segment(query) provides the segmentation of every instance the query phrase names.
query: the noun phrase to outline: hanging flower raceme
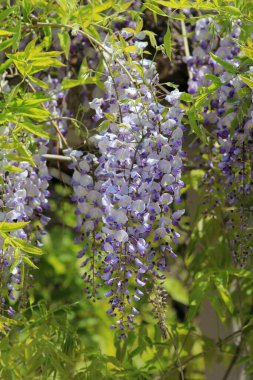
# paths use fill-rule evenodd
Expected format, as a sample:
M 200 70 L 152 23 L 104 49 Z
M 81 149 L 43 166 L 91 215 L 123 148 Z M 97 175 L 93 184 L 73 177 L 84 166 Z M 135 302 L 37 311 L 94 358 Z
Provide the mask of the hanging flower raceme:
M 157 89 L 158 77 L 154 63 L 141 57 L 146 43 L 136 41 L 132 46 L 134 53 L 124 58 L 124 53 L 118 55 L 117 59 L 107 53 L 104 57 L 106 77 L 105 85 L 106 91 L 103 99 L 94 99 L 89 106 L 95 110 L 94 120 L 100 122 L 98 132 L 90 140 L 97 150 L 96 156 L 89 154 L 80 159 L 73 175 L 74 198 L 77 202 L 79 240 L 83 241 L 84 247 L 78 257 L 85 256 L 83 266 L 87 268 L 83 277 L 93 286 L 88 291 L 91 297 L 96 295 L 96 277 L 110 288 L 106 294 L 109 299 L 110 307 L 107 313 L 111 316 L 117 316 L 117 325 L 124 335 L 125 328 L 133 328 L 134 316 L 139 313 L 137 303 L 145 293 L 150 292 L 154 281 L 164 278 L 164 273 L 169 270 L 169 257 L 174 255 L 171 242 L 178 243 L 179 233 L 175 230 L 184 210 L 173 211 L 173 203 L 180 200 L 180 190 L 183 185 L 181 178 L 183 128 L 181 123 L 182 111 L 179 107 L 179 92 L 175 91 L 166 97 L 169 106 L 161 105 L 157 99 Z M 106 50 L 120 49 L 119 45 L 113 46 L 106 44 Z
M 195 35 L 193 39 L 193 47 L 192 56 L 187 59 L 188 67 L 192 77 L 189 81 L 189 92 L 195 94 L 202 87 L 208 87 L 213 83 L 218 87 L 210 94 L 211 102 L 203 110 L 204 125 L 208 128 L 215 137 L 217 142 L 212 148 L 212 159 L 208 161 L 214 175 L 207 179 L 212 193 L 216 184 L 222 184 L 225 190 L 223 203 L 227 209 L 226 217 L 228 230 L 234 231 L 235 226 L 239 226 L 240 234 L 231 236 L 231 242 L 232 254 L 242 266 L 248 253 L 247 241 L 248 237 L 248 221 L 250 212 L 248 202 L 248 197 L 252 192 L 252 179 L 251 166 L 253 151 L 252 147 L 253 129 L 252 115 L 253 117 L 252 92 L 245 84 L 242 79 L 233 72 L 229 72 L 217 61 L 216 56 L 236 69 L 240 66 L 240 50 L 235 40 L 240 35 L 240 21 L 234 24 L 233 29 L 230 35 L 226 35 L 219 39 L 214 39 L 212 34 L 211 27 L 212 20 L 208 18 L 203 18 L 196 23 Z M 219 25 L 214 25 L 217 31 L 221 29 Z M 221 196 L 215 203 L 220 204 Z M 211 57 L 210 52 L 216 55 Z M 218 174 L 219 180 L 215 179 Z
M 45 233 L 44 227 L 48 222 L 49 218 L 43 215 L 43 211 L 48 208 L 48 183 L 49 177 L 46 163 L 41 156 L 48 150 L 43 143 L 38 143 L 38 152 L 28 161 L 18 160 L 18 152 L 15 148 L 12 150 L 3 150 L 1 160 L 1 172 L 3 181 L 1 181 L 0 186 L 1 199 L 0 204 L 0 257 L 1 289 L 0 312 L 2 314 L 6 313 L 11 316 L 15 313 L 13 307 L 8 305 L 7 298 L 13 301 L 19 300 L 19 307 L 25 306 L 26 300 L 26 291 L 29 286 L 30 280 L 32 276 L 29 269 L 36 267 L 34 263 L 33 258 L 40 254 L 41 238 Z M 10 137 L 7 146 L 16 145 Z M 8 134 L 9 129 L 6 129 L 5 134 Z

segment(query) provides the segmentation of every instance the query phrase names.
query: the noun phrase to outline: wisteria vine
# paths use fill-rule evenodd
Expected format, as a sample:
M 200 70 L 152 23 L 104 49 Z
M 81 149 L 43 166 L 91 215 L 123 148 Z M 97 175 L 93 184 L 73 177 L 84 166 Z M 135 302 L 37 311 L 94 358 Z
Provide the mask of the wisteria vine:
M 249 203 L 252 192 L 252 168 L 253 150 L 252 146 L 253 134 L 253 117 L 252 92 L 240 78 L 231 72 L 227 72 L 223 66 L 214 59 L 216 56 L 238 69 L 240 65 L 240 49 L 234 39 L 239 38 L 241 21 L 234 23 L 231 34 L 213 38 L 213 27 L 217 35 L 221 29 L 220 25 L 213 23 L 211 18 L 203 18 L 196 23 L 195 34 L 193 41 L 193 48 L 192 55 L 186 59 L 192 77 L 189 81 L 189 93 L 196 94 L 199 88 L 211 86 L 213 79 L 217 78 L 218 86 L 214 93 L 210 95 L 211 99 L 208 105 L 203 108 L 203 123 L 211 132 L 216 143 L 212 146 L 208 161 L 209 169 L 205 176 L 210 203 L 213 193 L 221 190 L 218 186 L 224 187 L 224 196 L 211 200 L 212 207 L 220 206 L 221 202 L 224 202 L 226 210 L 224 217 L 230 240 L 231 252 L 235 260 L 243 266 L 251 252 L 252 248 L 248 246 L 249 234 L 249 224 L 250 214 L 252 210 Z M 214 53 L 214 57 L 210 56 L 210 51 Z M 235 233 L 235 229 L 239 229 L 239 233 Z M 204 154 L 208 151 L 205 147 Z M 251 72 L 252 67 L 248 67 Z
M 33 40 L 23 47 L 19 55 L 7 54 L 13 61 L 22 81 L 16 86 L 23 84 L 30 97 L 11 103 L 12 85 L 7 79 L 7 72 L 4 67 L 0 85 L 1 98 L 12 104 L 12 109 L 22 112 L 20 118 L 12 119 L 9 112 L 0 133 L 5 136 L 0 164 L 2 179 L 0 183 L 0 225 L 21 226 L 0 234 L 0 314 L 14 315 L 14 304 L 18 298 L 20 307 L 24 306 L 32 268 L 36 268 L 36 259 L 30 258 L 41 245 L 49 217 L 44 214 L 48 207 L 50 157 L 71 162 L 66 171 L 71 178 L 68 184 L 72 187 L 77 223 L 74 232 L 81 249 L 78 254 L 87 297 L 93 300 L 106 296 L 110 305 L 106 313 L 117 321 L 110 327 L 119 329 L 121 338 L 135 326 L 135 316 L 141 313 L 141 298 L 151 303 L 164 338 L 167 334 L 164 309 L 166 302 L 163 285 L 180 237 L 180 220 L 184 212 L 181 195 L 184 184 L 181 178 L 184 156 L 183 147 L 183 135 L 187 121 L 187 108 L 182 102 L 182 93 L 178 89 L 170 91 L 160 84 L 155 60 L 148 59 L 149 44 L 171 57 L 168 25 L 162 46 L 158 47 L 153 34 L 143 28 L 143 19 L 134 17 L 119 18 L 113 25 L 115 31 L 113 35 L 100 25 L 100 33 L 91 27 L 89 32 L 76 25 L 39 22 L 35 19 L 32 25 L 23 25 L 23 30 L 37 29 L 50 27 L 59 29 L 51 37 L 56 50 L 64 48 L 65 58 L 61 57 L 59 51 L 43 52 L 44 47 Z M 250 210 L 249 196 L 252 192 L 252 136 L 253 116 L 252 91 L 241 77 L 241 52 L 237 42 L 241 32 L 242 20 L 234 21 L 230 33 L 223 33 L 219 24 L 209 16 L 197 20 L 190 44 L 192 55 L 184 53 L 189 75 L 188 92 L 194 100 L 204 95 L 200 116 L 196 115 L 208 136 L 205 145 L 197 141 L 200 146 L 195 158 L 207 168 L 203 181 L 212 208 L 211 215 L 221 206 L 232 253 L 236 262 L 243 266 L 250 251 L 247 243 Z M 85 141 L 78 147 L 69 146 L 70 123 L 85 129 Z M 35 116 L 32 127 L 27 110 L 20 109 L 28 98 L 32 105 L 43 103 L 42 116 Z M 28 131 L 33 127 L 34 138 L 26 140 L 28 133 L 13 134 L 14 128 L 28 119 Z M 58 136 L 55 140 L 41 136 L 40 120 L 44 127 L 54 126 L 50 133 Z M 75 94 L 79 101 L 77 110 L 70 88 L 81 86 Z M 139 10 L 143 5 L 138 1 L 128 6 Z M 187 47 L 187 35 L 179 44 L 179 49 Z M 172 11 L 165 7 L 158 14 L 165 16 Z M 38 62 L 46 59 L 49 63 L 45 70 Z M 31 71 L 32 48 L 36 53 Z M 224 187 L 224 193 L 218 197 L 219 186 Z M 57 178 L 61 179 L 61 167 L 59 163 L 56 170 L 60 172 Z M 247 75 L 252 74 L 252 66 L 248 66 Z M 191 15 L 191 10 L 184 10 L 184 15 Z M 47 69 L 56 66 L 58 72 Z M 235 234 L 235 225 L 240 233 Z M 29 269 L 24 273 L 24 264 Z M 177 28 L 177 20 L 173 28 Z
M 135 80 L 133 84 L 119 65 L 109 57 L 105 57 L 105 69 L 107 77 L 105 84 L 106 90 L 104 98 L 96 98 L 89 104 L 95 111 L 94 120 L 105 119 L 97 128 L 106 127 L 100 133 L 91 138 L 91 142 L 97 149 L 96 155 L 84 155 L 79 161 L 73 176 L 74 198 L 77 202 L 78 225 L 77 229 L 81 234 L 79 240 L 84 241 L 84 248 L 79 252 L 79 257 L 86 256 L 82 266 L 86 268 L 83 277 L 91 287 L 88 291 L 89 296 L 95 297 L 97 292 L 96 279 L 101 279 L 110 289 L 105 295 L 109 297 L 110 309 L 106 312 L 111 316 L 118 316 L 117 324 L 122 332 L 126 327 L 133 329 L 134 315 L 140 313 L 136 304 L 145 293 L 155 279 L 164 279 L 162 273 L 169 270 L 169 256 L 175 256 L 170 242 L 177 243 L 180 235 L 175 229 L 184 210 L 173 211 L 172 204 L 175 200 L 180 202 L 180 189 L 183 185 L 181 179 L 183 127 L 181 121 L 183 112 L 179 107 L 179 91 L 173 92 L 165 98 L 171 106 L 164 106 L 158 102 L 156 85 L 159 79 L 153 62 L 141 57 L 143 43 L 137 42 L 131 46 L 138 52 L 131 55 L 131 68 L 127 61 L 120 58 Z M 86 251 L 93 252 L 87 258 Z

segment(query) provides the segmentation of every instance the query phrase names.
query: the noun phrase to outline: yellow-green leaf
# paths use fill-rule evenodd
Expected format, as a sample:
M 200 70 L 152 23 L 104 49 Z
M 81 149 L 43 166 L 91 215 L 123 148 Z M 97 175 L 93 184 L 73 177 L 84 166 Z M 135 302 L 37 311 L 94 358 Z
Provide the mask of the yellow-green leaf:
M 244 54 L 248 57 L 253 59 L 253 48 L 248 46 L 241 46 L 241 49 Z
M 188 111 L 188 115 L 190 126 L 193 132 L 205 143 L 207 143 L 207 139 L 206 135 L 205 130 L 202 125 L 200 125 L 197 121 L 197 112 L 195 109 L 191 109 Z
M 154 13 L 165 17 L 169 17 L 168 16 L 163 10 L 159 8 L 160 7 L 152 3 L 145 3 L 145 8 L 149 9 L 150 10 Z
M 114 4 L 114 1 L 112 0 L 108 0 L 110 1 L 107 1 L 100 5 L 95 6 L 92 10 L 94 13 L 100 13 L 106 10 L 111 8 Z
M 46 90 L 49 86 L 48 84 L 41 80 L 37 78 L 30 76 L 29 75 L 29 79 L 38 86 L 42 88 L 46 88 Z
M 18 167 L 10 165 L 4 165 L 4 169 L 10 172 L 18 172 L 20 173 L 24 171 L 25 170 Z
M 14 34 L 12 33 L 14 32 L 12 32 L 5 30 L 0 30 L 0 36 L 6 36 Z
M 32 245 L 21 239 L 17 238 L 12 238 L 12 239 L 11 243 L 13 247 L 17 247 L 21 249 L 24 253 L 25 252 L 29 254 L 36 255 L 42 255 L 43 252 L 42 251 L 39 247 L 32 246 Z
M 35 269 L 39 269 L 33 262 L 33 261 L 26 256 L 23 256 L 22 258 L 24 262 L 25 262 L 31 267 Z
M 70 47 L 71 42 L 69 34 L 67 31 L 63 31 L 58 33 L 58 37 L 60 42 L 60 45 L 62 49 L 64 52 L 66 58 L 68 59 L 69 55 Z
M 13 51 L 16 51 L 17 50 L 19 46 L 19 42 L 21 38 L 21 20 L 19 20 L 18 19 L 17 24 L 14 31 L 13 40 L 13 46 L 12 44 Z
M 27 123 L 19 123 L 17 128 L 14 129 L 14 133 L 19 131 L 23 129 L 37 136 L 47 139 L 51 139 L 52 137 L 53 136 L 49 133 L 45 131 L 45 126 L 41 125 L 38 125 L 26 122 Z
M 20 249 L 18 248 L 17 247 L 14 251 L 14 259 L 12 264 L 9 270 L 10 272 L 11 273 L 16 267 L 19 263 L 20 259 Z
M 164 44 L 165 50 L 170 60 L 171 60 L 172 56 L 172 44 L 171 33 L 169 24 L 167 24 L 167 30 L 164 36 Z
M 247 77 L 240 75 L 240 77 L 239 75 L 240 79 L 252 89 L 253 89 L 253 80 L 252 80 Z
M 231 314 L 233 311 L 233 304 L 230 293 L 229 292 L 225 285 L 225 279 L 222 277 L 224 276 L 215 276 L 214 279 L 214 283 L 217 288 L 222 299 L 224 303 L 227 307 Z
M 16 230 L 21 229 L 27 226 L 30 222 L 0 222 L 0 232 L 5 232 L 3 233 L 15 231 Z
M 164 285 L 165 288 L 172 298 L 173 299 L 183 304 L 188 305 L 189 303 L 189 299 L 187 290 L 184 286 L 183 283 L 174 277 L 170 276 L 165 280 Z
M 124 50 L 125 52 L 130 53 L 134 52 L 136 50 L 136 46 L 135 45 L 131 45 L 124 48 Z

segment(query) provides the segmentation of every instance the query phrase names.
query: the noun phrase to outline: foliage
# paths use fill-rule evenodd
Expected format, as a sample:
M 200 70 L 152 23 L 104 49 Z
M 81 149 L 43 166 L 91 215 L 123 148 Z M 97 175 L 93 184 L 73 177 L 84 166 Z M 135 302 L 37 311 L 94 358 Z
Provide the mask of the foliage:
M 0 375 L 2 379 L 102 379 L 205 379 L 207 369 L 220 360 L 224 365 L 224 380 L 228 378 L 236 365 L 249 379 L 252 374 L 252 291 L 253 287 L 252 260 L 252 125 L 253 54 L 251 37 L 253 32 L 253 4 L 252 0 L 134 1 L 17 0 L 0 2 L 0 151 L 1 162 L 0 195 L 0 328 L 1 334 Z M 162 57 L 171 66 L 177 55 L 187 64 L 188 90 L 179 88 L 169 81 L 159 83 L 155 61 Z M 200 319 L 208 304 L 226 334 L 214 333 L 209 337 L 202 328 Z M 109 329 L 111 317 L 116 317 L 117 333 Z M 163 29 L 162 37 L 155 31 Z

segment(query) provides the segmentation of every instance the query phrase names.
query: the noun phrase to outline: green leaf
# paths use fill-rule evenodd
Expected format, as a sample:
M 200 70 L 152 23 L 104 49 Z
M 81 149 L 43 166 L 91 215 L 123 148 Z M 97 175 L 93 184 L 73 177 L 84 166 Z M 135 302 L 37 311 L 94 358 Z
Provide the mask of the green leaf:
M 218 296 L 216 294 L 212 294 L 208 297 L 209 299 L 211 304 L 216 312 L 222 323 L 226 323 L 225 322 L 227 318 L 227 315 L 226 310 L 224 307 L 224 305 L 220 297 L 216 297 Z
M 33 246 L 30 244 L 26 242 L 22 239 L 14 238 L 12 238 L 12 243 L 11 243 L 13 247 L 17 247 L 21 249 L 24 253 L 25 252 L 29 254 L 36 255 L 42 255 L 43 253 L 41 249 L 37 247 Z
M 4 169 L 7 171 L 12 172 L 16 172 L 20 173 L 24 171 L 24 170 L 18 167 L 10 165 L 4 165 Z
M 238 69 L 232 64 L 222 59 L 218 56 L 212 53 L 210 53 L 210 56 L 218 63 L 225 68 L 226 71 L 230 73 L 235 74 L 238 72 Z
M 18 162 L 23 162 L 25 161 L 30 162 L 30 161 L 29 157 L 28 159 L 27 156 L 12 154 L 6 154 L 6 158 L 9 160 L 15 161 Z M 34 165 L 32 166 L 35 166 L 35 164 L 33 161 Z
M 37 37 L 33 39 L 26 45 L 24 52 L 26 57 L 29 58 L 30 58 L 29 56 L 30 54 L 34 55 L 32 54 L 37 54 L 37 52 L 42 50 L 42 45 L 37 45 L 37 47 L 35 50 L 35 45 L 38 39 L 38 37 Z
M 0 38 L 2 36 L 6 36 L 11 35 L 14 33 L 6 30 L 0 30 Z
M 185 0 L 185 1 L 180 0 L 178 1 L 170 1 L 156 0 L 157 3 L 166 7 L 178 9 L 182 9 L 191 8 L 195 9 L 212 10 L 216 10 L 216 9 L 212 3 L 213 2 L 207 1 L 189 1 Z
M 119 368 L 121 368 L 121 363 L 117 358 L 113 356 L 108 356 L 107 354 L 106 359 L 109 363 L 111 363 L 115 366 Z
M 240 77 L 239 75 L 240 79 L 252 89 L 253 89 L 253 80 L 252 80 L 247 77 L 240 75 Z
M 229 6 L 225 6 L 221 7 L 221 11 L 224 11 L 226 15 L 234 16 L 236 17 L 240 17 L 241 15 L 241 10 L 238 8 L 237 7 L 228 5 Z
M 202 94 L 195 99 L 194 102 L 194 106 L 193 106 L 195 110 L 197 110 L 201 108 L 210 94 L 211 92 L 207 90 L 207 92 L 203 94 Z
M 52 135 L 48 132 L 45 131 L 45 126 L 36 124 L 28 123 L 30 122 L 27 122 L 23 123 L 19 123 L 17 127 L 15 128 L 13 132 L 16 133 L 23 129 L 24 130 L 26 130 L 31 133 L 37 136 L 47 139 L 52 139 Z
M 20 229 L 24 228 L 31 222 L 0 222 L 0 231 L 3 232 L 11 232 Z
M 16 149 L 24 158 L 24 160 L 28 162 L 34 167 L 36 166 L 31 154 L 23 144 L 19 142 L 18 138 L 13 134 L 13 140 L 15 141 L 16 145 Z
M 6 332 L 6 326 L 17 324 L 17 320 L 16 322 L 13 318 L 9 318 L 2 316 L 0 316 L 0 330 L 4 335 Z
M 12 264 L 9 270 L 10 273 L 15 269 L 18 264 L 19 264 L 21 255 L 20 254 L 20 249 L 16 248 L 15 250 L 14 248 L 14 259 Z
M 119 10 L 120 13 L 125 11 L 132 5 L 133 1 L 134 0 L 130 0 L 132 1 L 129 1 L 125 3 L 121 4 L 121 6 Z
M 250 270 L 242 269 L 229 269 L 225 271 L 227 273 L 232 276 L 235 276 L 241 278 L 247 278 L 252 280 L 253 282 L 253 274 Z
M 0 22 L 1 22 L 5 19 L 13 12 L 14 8 L 9 8 L 8 10 L 8 8 L 4 10 L 1 10 L 0 15 Z
M 4 41 L 0 43 L 0 52 L 7 49 L 9 47 L 13 44 L 13 38 L 11 38 L 9 39 Z
M 164 36 L 164 44 L 165 50 L 171 62 L 172 56 L 172 41 L 170 27 L 168 23 L 167 26 L 167 30 Z
M 241 46 L 241 49 L 246 56 L 252 59 L 253 59 L 253 48 L 248 46 Z
M 38 72 L 46 69 L 51 66 L 56 67 L 64 67 L 65 65 L 61 62 L 54 58 L 63 53 L 56 51 L 42 52 L 43 44 L 35 45 L 36 39 L 30 42 L 26 47 L 24 52 L 18 52 L 14 54 L 6 54 L 8 58 L 12 59 L 17 68 L 24 77 L 25 74 L 32 75 Z
M 33 261 L 26 256 L 23 256 L 22 258 L 24 262 L 25 262 L 31 267 L 35 269 L 39 269 L 33 262 Z
M 86 57 L 85 56 L 80 67 L 80 69 L 78 75 L 78 79 L 81 79 L 85 78 L 85 77 L 89 71 L 89 68 Z
M 44 38 L 44 44 L 47 51 L 50 47 L 52 42 L 52 28 L 48 26 L 45 26 L 43 29 L 45 37 Z
M 195 170 L 191 170 L 190 175 L 189 182 L 193 189 L 197 191 L 199 190 L 199 187 L 203 179 L 203 177 L 205 173 L 205 171 L 201 169 L 193 169 Z
M 86 76 L 86 78 L 74 79 L 70 79 L 64 78 L 61 84 L 61 88 L 64 89 L 66 89 L 74 87 L 81 85 L 94 84 L 100 87 L 102 87 L 102 85 L 100 81 L 98 76 Z
M 29 98 L 28 95 L 26 98 L 22 99 L 18 99 L 14 102 L 11 103 L 12 106 L 12 104 L 20 106 L 33 106 L 40 105 L 45 102 L 52 99 L 49 96 L 41 97 L 41 93 L 36 93 L 32 94 L 29 94 Z
M 206 74 L 205 77 L 206 79 L 210 80 L 215 84 L 218 86 L 221 86 L 222 84 L 222 82 L 219 77 L 213 74 Z
M 224 274 L 226 273 L 223 273 L 219 274 L 215 274 L 213 279 L 214 281 L 214 283 L 217 288 L 222 299 L 224 303 L 227 307 L 231 314 L 232 313 L 234 308 L 230 293 L 228 289 L 228 280 L 226 275 Z
M 29 19 L 29 17 L 31 13 L 32 7 L 31 1 L 29 0 L 23 0 L 22 6 L 25 19 L 27 22 Z
M 58 37 L 60 42 L 60 45 L 64 53 L 67 60 L 69 56 L 69 53 L 71 41 L 69 34 L 67 31 L 63 31 L 58 33 Z
M 144 4 L 145 8 L 146 8 L 150 10 L 156 14 L 160 15 L 161 16 L 168 17 L 168 15 L 161 9 L 156 5 L 152 3 L 146 3 Z
M 144 19 L 140 18 L 136 26 L 136 31 L 135 29 L 136 34 L 139 34 L 141 31 L 143 27 L 143 20 Z
M 132 53 L 136 51 L 136 45 L 130 45 L 128 46 L 127 46 L 122 50 L 127 53 Z
M 96 128 L 96 131 L 101 132 L 102 132 L 108 129 L 110 125 L 110 121 L 109 120 L 105 120 L 103 121 L 102 121 L 100 125 Z
M 186 93 L 182 93 L 180 96 L 180 100 L 184 101 L 185 102 L 192 102 L 193 100 L 193 98 L 191 94 Z
M 98 5 L 92 8 L 92 12 L 95 13 L 100 13 L 111 8 L 115 3 L 113 0 L 108 0 L 110 1 L 106 1 L 100 5 Z
M 4 63 L 0 65 L 0 74 L 1 74 L 9 67 L 12 62 L 12 61 L 11 59 L 7 59 Z
M 196 315 L 198 312 L 202 302 L 210 286 L 210 278 L 208 274 L 197 273 L 195 277 L 193 288 L 189 296 L 189 304 L 190 306 L 187 318 L 191 321 Z
M 183 304 L 188 305 L 189 303 L 188 291 L 187 290 L 184 286 L 183 283 L 174 277 L 170 276 L 164 282 L 164 287 L 173 299 Z
M 105 112 L 104 114 L 107 120 L 112 121 L 113 122 L 117 120 L 117 117 L 112 113 L 107 113 Z
M 180 86 L 171 82 L 165 82 L 161 84 L 163 85 L 167 85 L 165 86 L 171 87 L 175 89 L 176 89 Z M 185 93 L 185 95 L 189 95 L 187 94 Z
M 49 86 L 48 84 L 41 80 L 37 78 L 30 76 L 28 76 L 31 81 L 39 87 L 47 89 Z
M 193 132 L 206 144 L 207 142 L 207 137 L 205 131 L 205 130 L 202 125 L 200 125 L 197 121 L 197 111 L 193 108 L 188 111 L 188 115 L 190 126 Z
M 20 40 L 21 38 L 21 20 L 18 20 L 17 23 L 16 28 L 15 26 L 13 40 L 12 50 L 15 51 L 18 49 Z
M 146 30 L 142 31 L 146 33 L 145 34 L 149 37 L 150 42 L 152 46 L 152 47 L 156 48 L 157 46 L 156 37 L 155 39 L 156 34 L 154 32 Z
M 61 88 L 63 89 L 67 89 L 82 85 L 85 83 L 85 79 L 70 79 L 64 78 L 61 84 Z
M 97 29 L 98 28 L 96 28 L 92 25 L 90 25 L 87 29 L 89 34 L 93 36 L 97 41 L 101 41 L 101 37 Z
M 40 119 L 45 120 L 49 115 L 50 117 L 50 113 L 49 111 L 42 108 L 37 107 L 33 107 L 29 105 L 30 106 L 14 106 L 10 107 L 10 111 L 11 109 L 16 115 L 20 115 L 29 117 L 33 119 Z

